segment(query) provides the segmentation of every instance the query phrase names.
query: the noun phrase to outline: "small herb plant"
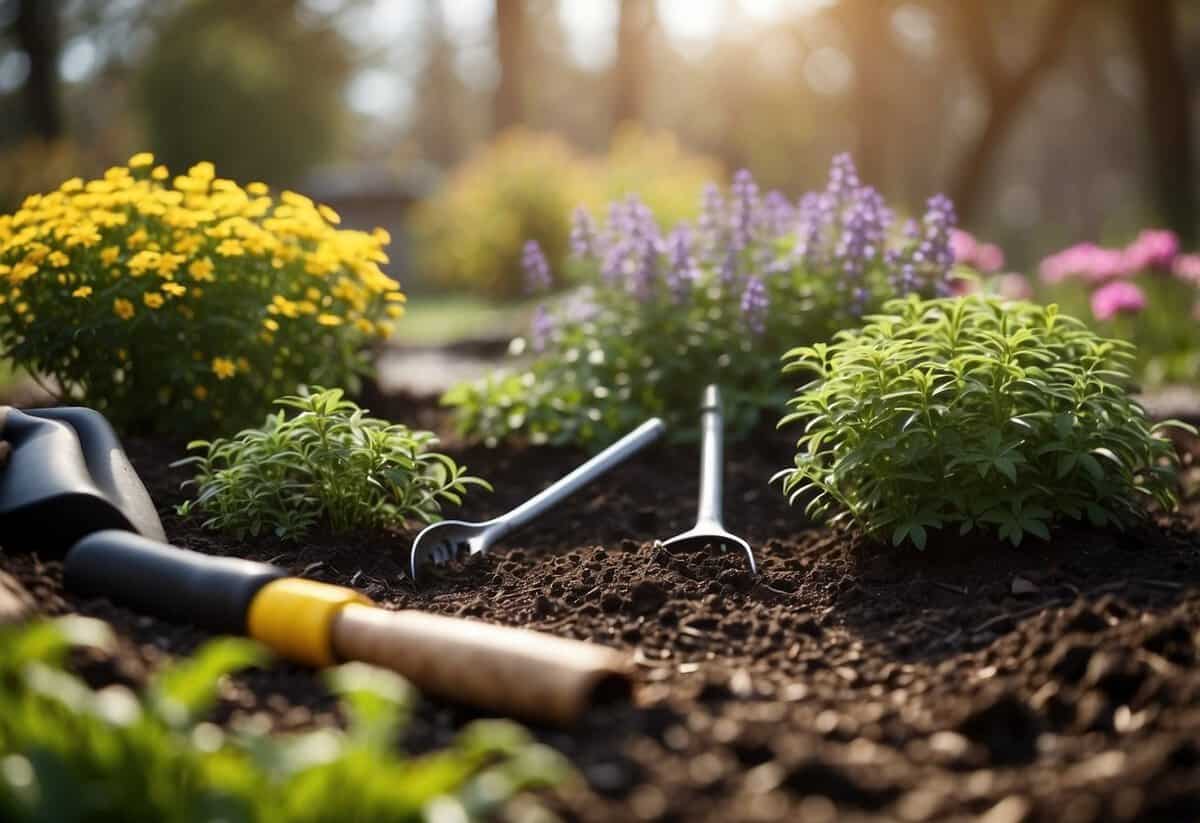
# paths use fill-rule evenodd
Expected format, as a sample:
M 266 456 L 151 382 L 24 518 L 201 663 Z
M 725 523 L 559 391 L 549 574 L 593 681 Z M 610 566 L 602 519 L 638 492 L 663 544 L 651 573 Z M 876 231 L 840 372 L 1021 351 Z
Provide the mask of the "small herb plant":
M 1144 515 L 1143 501 L 1150 499 L 1167 509 L 1175 505 L 1175 452 L 1169 440 L 1156 433 L 1173 422 L 1151 427 L 1130 392 L 1133 345 L 1099 337 L 1077 319 L 1059 313 L 1057 308 L 974 296 L 923 301 L 914 297 L 890 302 L 860 330 L 843 332 L 833 342 L 789 350 L 785 372 L 815 372 L 815 379 L 801 388 L 781 424 L 804 423 L 794 466 L 776 475 L 792 499 L 809 498 L 808 514 L 831 521 L 848 520 L 874 536 L 925 547 L 928 529 L 956 528 L 961 535 L 979 529 L 1017 545 L 1029 534 L 1047 540 L 1051 525 L 1064 518 L 1121 527 Z
M 176 178 L 144 152 L 90 182 L 75 177 L 48 193 L 29 196 L 16 213 L 0 215 L 0 354 L 31 374 L 51 377 L 65 397 L 84 402 L 105 413 L 119 429 L 187 434 L 218 429 L 226 433 L 257 421 L 263 404 L 306 383 L 351 385 L 367 367 L 364 349 L 391 331 L 391 322 L 403 312 L 404 294 L 382 270 L 388 234 L 339 229 L 336 212 L 290 190 L 275 194 L 263 183 L 240 184 L 217 176 L 211 163 L 200 163 Z
M 892 295 L 945 293 L 953 262 L 949 235 L 956 217 L 946 197 L 933 197 L 923 218 L 898 227 L 879 193 L 860 182 L 849 156 L 835 158 L 827 188 L 793 202 L 776 191 L 762 195 L 748 171 L 737 173 L 730 193 L 708 186 L 697 223 L 663 231 L 650 209 L 635 196 L 613 204 L 606 224 L 598 226 L 586 211 L 577 210 L 571 234 L 574 274 L 567 279 L 584 287 L 536 311 L 530 336 L 513 341 L 513 353 L 533 356 L 532 362 L 452 389 L 443 400 L 456 408 L 460 429 L 491 444 L 516 434 L 535 442 L 605 444 L 651 415 L 665 416 L 677 435 L 695 436 L 698 387 L 710 381 L 722 384 L 729 436 L 743 435 L 755 424 L 761 409 L 785 404 L 788 391 L 778 372 L 778 356 L 797 341 L 814 342 L 854 324 Z M 525 255 L 529 287 L 537 290 L 551 281 L 546 260 L 532 246 Z
M 443 503 L 459 504 L 470 485 L 491 488 L 484 480 L 470 476 L 448 456 L 429 450 L 438 444 L 435 435 L 367 416 L 365 411 L 344 398 L 341 390 L 315 387 L 309 393 L 284 397 L 275 403 L 298 412 L 288 419 L 283 409 L 268 417 L 262 428 L 244 430 L 232 438 L 189 443 L 189 448 L 204 451 L 174 465 L 196 465 L 197 497 L 180 505 L 180 514 L 203 513 L 207 527 L 235 532 L 240 537 L 270 531 L 284 539 L 297 539 L 323 520 L 335 533 L 360 528 L 400 526 L 407 518 L 429 523 L 439 519 Z
M 353 663 L 328 671 L 325 682 L 338 697 L 348 722 L 345 731 L 327 728 L 292 734 L 269 734 L 260 723 L 241 723 L 225 729 L 206 720 L 224 676 L 264 661 L 260 648 L 250 641 L 228 638 L 209 642 L 192 657 L 163 668 L 140 694 L 117 684 L 95 691 L 63 667 L 71 645 L 112 646 L 113 640 L 105 624 L 79 617 L 0 629 L 0 819 L 20 823 L 114 820 L 149 823 L 219 820 L 238 823 L 362 820 L 409 823 L 438 817 L 429 810 L 441 807 L 447 820 L 492 820 L 514 795 L 560 783 L 570 771 L 557 752 L 531 741 L 526 731 L 508 722 L 484 721 L 467 726 L 450 746 L 413 758 L 393 749 L 409 713 L 413 690 L 394 673 Z

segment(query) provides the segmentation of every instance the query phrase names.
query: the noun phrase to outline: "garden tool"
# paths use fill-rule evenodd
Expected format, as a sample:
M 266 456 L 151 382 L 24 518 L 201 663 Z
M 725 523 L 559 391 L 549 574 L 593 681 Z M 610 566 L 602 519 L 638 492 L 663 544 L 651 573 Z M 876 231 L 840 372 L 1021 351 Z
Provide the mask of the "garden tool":
M 78 595 L 107 598 L 138 611 L 220 633 L 246 633 L 285 658 L 316 667 L 353 659 L 387 667 L 406 677 L 421 690 L 502 714 L 566 725 L 595 703 L 624 699 L 631 690 L 626 656 L 602 646 L 527 630 L 411 611 L 391 611 L 379 608 L 353 589 L 292 577 L 282 568 L 237 558 L 213 556 L 168 545 L 154 505 L 104 417 L 91 409 L 0 410 L 0 438 L 12 444 L 8 466 L 0 471 L 0 530 L 6 547 L 63 555 L 63 584 Z
M 428 526 L 419 533 L 411 548 L 410 557 L 410 573 L 415 583 L 420 567 L 430 560 L 439 566 L 464 553 L 471 555 L 485 555 L 495 543 L 527 523 L 654 441 L 665 431 L 665 425 L 659 418 L 652 418 L 530 499 L 503 515 L 483 522 L 445 520 Z
M 693 528 L 667 540 L 661 544 L 668 548 L 678 546 L 700 548 L 717 544 L 724 550 L 735 548 L 745 553 L 752 574 L 757 574 L 756 564 L 752 549 L 746 541 L 726 531 L 722 524 L 723 428 L 723 419 L 719 389 L 716 385 L 708 385 L 704 391 L 701 406 L 702 443 L 700 469 L 700 489 L 697 522 Z

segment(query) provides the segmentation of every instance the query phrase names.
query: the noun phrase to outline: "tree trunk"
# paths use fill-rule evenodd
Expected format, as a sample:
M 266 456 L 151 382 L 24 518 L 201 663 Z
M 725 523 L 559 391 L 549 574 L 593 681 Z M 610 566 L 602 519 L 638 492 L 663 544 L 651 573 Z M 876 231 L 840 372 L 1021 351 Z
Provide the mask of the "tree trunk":
M 493 131 L 498 133 L 524 122 L 524 78 L 526 25 L 524 0 L 495 0 L 495 14 L 496 42 L 500 76 L 494 100 Z
M 1022 108 L 1041 79 L 1064 49 L 1074 20 L 1083 5 L 1082 0 L 1058 0 L 1050 11 L 1035 43 L 1032 55 L 1015 71 L 1005 71 L 992 45 L 988 13 L 993 6 L 987 3 L 949 0 L 948 9 L 956 18 L 970 62 L 988 100 L 988 115 L 983 129 L 960 161 L 951 189 L 960 223 L 969 225 L 979 205 L 987 180 L 987 173 Z
M 1186 246 L 1195 245 L 1198 214 L 1189 86 L 1177 45 L 1175 10 L 1171 0 L 1127 0 L 1130 30 L 1141 67 L 1143 83 L 1143 102 L 1150 153 L 1150 176 L 1158 212 L 1170 227 L 1178 233 Z
M 886 188 L 888 131 L 891 125 L 886 74 L 894 69 L 894 60 L 889 56 L 890 42 L 889 21 L 890 5 L 876 0 L 841 0 L 841 19 L 846 31 L 854 69 L 854 82 L 852 107 L 855 133 L 853 156 L 863 181 L 879 188 Z
M 29 74 L 24 86 L 24 98 L 33 133 L 45 140 L 54 140 L 63 136 L 63 120 L 59 101 L 57 23 L 55 15 L 56 3 L 43 0 L 20 0 L 15 25 L 18 42 L 29 58 Z
M 614 130 L 626 122 L 641 122 L 643 115 L 643 100 L 649 67 L 649 54 L 648 41 L 654 21 L 653 4 L 647 0 L 621 0 L 619 18 L 617 52 L 614 67 L 614 95 L 612 125 Z

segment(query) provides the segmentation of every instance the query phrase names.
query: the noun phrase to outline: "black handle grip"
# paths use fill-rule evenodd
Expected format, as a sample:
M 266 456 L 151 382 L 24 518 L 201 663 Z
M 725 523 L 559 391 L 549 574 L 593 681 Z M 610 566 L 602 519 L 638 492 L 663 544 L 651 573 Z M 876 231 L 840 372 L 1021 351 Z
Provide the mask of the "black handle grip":
M 64 585 L 76 594 L 105 597 L 123 606 L 175 622 L 186 622 L 215 632 L 244 634 L 250 601 L 266 583 L 288 575 L 284 570 L 271 565 L 235 558 L 208 555 L 156 542 L 127 531 L 107 530 L 90 534 L 72 547 L 64 559 Z

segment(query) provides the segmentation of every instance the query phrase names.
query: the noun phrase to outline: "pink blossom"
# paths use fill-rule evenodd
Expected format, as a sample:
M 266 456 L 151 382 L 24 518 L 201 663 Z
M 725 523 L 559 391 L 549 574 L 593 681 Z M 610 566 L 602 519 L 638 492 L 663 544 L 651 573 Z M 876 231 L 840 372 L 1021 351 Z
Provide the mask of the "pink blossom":
M 1065 249 L 1044 259 L 1040 266 L 1040 275 L 1044 282 L 1055 283 L 1074 277 L 1078 277 L 1092 283 L 1100 283 L 1132 273 L 1127 260 L 1124 250 L 1111 249 L 1084 242 Z
M 1137 313 L 1143 310 L 1146 304 L 1146 299 L 1140 288 L 1131 282 L 1119 280 L 1107 284 L 1099 288 L 1092 294 L 1091 307 L 1095 318 L 1102 321 L 1110 320 L 1120 313 Z
M 1194 253 L 1181 255 L 1175 258 L 1172 267 L 1172 271 L 1176 277 L 1194 284 L 1200 287 L 1200 254 Z
M 979 282 L 973 278 L 950 277 L 947 281 L 947 286 L 951 296 L 963 296 L 975 293 L 980 290 Z
M 1124 251 L 1127 269 L 1134 272 L 1149 269 L 1169 270 L 1174 260 L 1179 253 L 1179 238 L 1173 231 L 1162 229 L 1144 229 Z
M 976 266 L 982 273 L 995 273 L 1002 269 L 1005 263 L 1005 256 L 1003 250 L 998 246 L 992 243 L 984 243 L 977 246 L 975 256 Z
M 1005 273 L 994 280 L 996 293 L 1001 297 L 1010 300 L 1028 300 L 1033 298 L 1034 292 L 1031 283 L 1025 275 L 1018 273 Z
M 958 229 L 953 229 L 950 236 L 950 245 L 956 262 L 973 268 L 982 273 L 994 273 L 1003 268 L 1005 258 L 1002 250 L 993 243 L 981 243 L 969 232 Z

